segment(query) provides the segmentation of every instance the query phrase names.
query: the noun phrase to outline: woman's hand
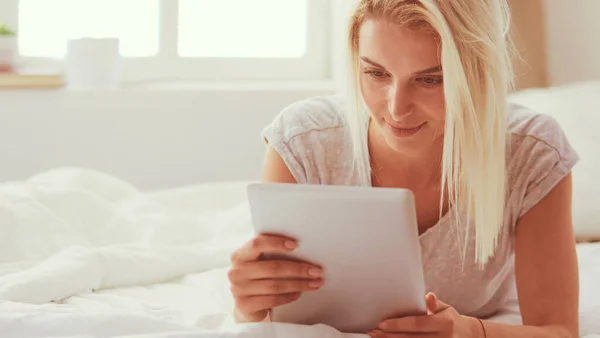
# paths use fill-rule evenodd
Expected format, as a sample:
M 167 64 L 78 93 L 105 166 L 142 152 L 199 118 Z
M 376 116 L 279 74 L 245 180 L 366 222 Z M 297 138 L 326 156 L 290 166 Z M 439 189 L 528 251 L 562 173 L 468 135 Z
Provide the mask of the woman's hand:
M 282 237 L 267 235 L 260 235 L 247 243 L 234 253 L 231 258 L 232 266 L 228 274 L 232 292 L 235 302 L 235 317 L 237 322 L 259 322 L 265 320 L 271 308 L 290 303 L 298 299 L 303 291 L 318 290 L 323 285 L 321 268 L 310 264 L 283 260 L 265 260 L 261 259 L 263 253 L 287 254 L 295 250 L 298 246 L 296 241 Z
M 417 316 L 386 320 L 380 324 L 378 329 L 369 332 L 369 336 L 373 338 L 402 338 L 406 337 L 449 338 L 484 338 L 484 331 L 477 319 L 460 315 L 457 311 L 448 305 L 438 300 L 434 294 L 431 293 L 426 295 L 426 301 L 428 314 L 424 316 Z

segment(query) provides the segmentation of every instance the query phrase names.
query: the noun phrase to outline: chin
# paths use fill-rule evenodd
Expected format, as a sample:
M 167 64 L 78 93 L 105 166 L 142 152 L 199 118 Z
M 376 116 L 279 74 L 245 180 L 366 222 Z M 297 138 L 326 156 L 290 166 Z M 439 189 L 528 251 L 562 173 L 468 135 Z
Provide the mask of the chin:
M 411 157 L 414 157 L 420 154 L 423 154 L 423 152 L 428 151 L 428 147 L 422 143 L 408 142 L 404 140 L 388 140 L 388 144 L 391 149 L 396 153 Z
M 403 138 L 395 136 L 389 133 L 386 133 L 385 138 L 388 145 L 393 151 L 406 156 L 415 157 L 420 157 L 426 152 L 432 151 L 432 149 L 434 146 L 435 142 L 432 142 L 432 136 L 428 134 L 424 129 L 418 133 L 409 137 Z

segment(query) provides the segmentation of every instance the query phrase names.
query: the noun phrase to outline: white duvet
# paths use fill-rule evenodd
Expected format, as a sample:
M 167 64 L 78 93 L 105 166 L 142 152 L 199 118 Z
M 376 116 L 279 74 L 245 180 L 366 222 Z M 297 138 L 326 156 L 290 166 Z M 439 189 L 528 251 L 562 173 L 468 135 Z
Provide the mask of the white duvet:
M 243 338 L 298 337 L 367 337 L 363 335 L 343 334 L 325 325 L 309 326 L 277 324 L 255 324 L 233 325 L 229 313 L 232 306 L 226 275 L 229 253 L 252 236 L 243 183 L 211 184 L 153 193 L 141 193 L 127 183 L 101 173 L 77 169 L 62 169 L 41 174 L 25 182 L 13 182 L 0 185 L 0 337 L 239 337 Z M 592 319 L 600 316 L 600 298 L 596 289 L 600 282 L 600 246 L 581 246 L 582 286 L 582 318 L 582 334 L 600 333 L 600 328 Z
M 263 324 L 233 325 L 229 314 L 232 306 L 226 274 L 230 252 L 252 236 L 247 204 L 245 200 L 245 183 L 211 184 L 153 193 L 141 193 L 125 182 L 98 172 L 76 169 L 60 169 L 41 174 L 25 182 L 8 182 L 0 185 L 0 323 L 0 337 L 73 337 L 77 336 L 118 337 L 137 335 L 152 335 L 158 337 L 181 336 L 182 331 L 191 337 L 336 337 L 347 336 L 325 326 L 267 325 Z

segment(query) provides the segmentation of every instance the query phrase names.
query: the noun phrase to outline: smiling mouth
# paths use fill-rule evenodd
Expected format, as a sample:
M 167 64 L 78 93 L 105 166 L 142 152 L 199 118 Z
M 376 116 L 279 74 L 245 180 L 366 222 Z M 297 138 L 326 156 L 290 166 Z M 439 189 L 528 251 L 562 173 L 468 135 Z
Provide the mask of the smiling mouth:
M 423 123 L 415 127 L 408 127 L 410 128 L 402 127 L 397 127 L 393 126 L 387 122 L 386 123 L 386 124 L 390 132 L 395 136 L 401 138 L 406 138 L 412 136 L 418 132 L 425 126 L 426 122 Z

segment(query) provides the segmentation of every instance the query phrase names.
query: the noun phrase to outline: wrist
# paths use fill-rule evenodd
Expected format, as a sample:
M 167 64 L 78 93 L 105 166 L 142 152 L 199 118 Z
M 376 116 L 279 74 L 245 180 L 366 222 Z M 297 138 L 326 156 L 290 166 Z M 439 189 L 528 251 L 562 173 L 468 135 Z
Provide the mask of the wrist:
M 461 316 L 466 320 L 468 329 L 467 328 L 468 336 L 468 337 L 475 338 L 487 338 L 486 332 L 482 321 L 479 319 L 475 317 L 465 316 Z

